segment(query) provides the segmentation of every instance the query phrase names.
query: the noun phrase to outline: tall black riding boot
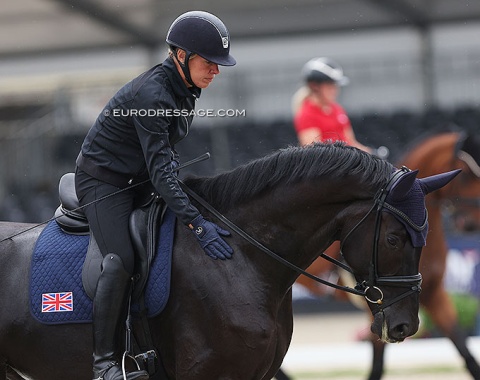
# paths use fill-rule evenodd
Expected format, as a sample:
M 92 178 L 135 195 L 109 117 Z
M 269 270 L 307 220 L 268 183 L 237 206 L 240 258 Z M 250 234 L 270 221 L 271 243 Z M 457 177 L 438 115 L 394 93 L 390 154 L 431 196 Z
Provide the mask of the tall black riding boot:
M 120 323 L 125 314 L 128 294 L 129 294 L 130 278 L 129 274 L 125 271 L 122 260 L 116 254 L 108 254 L 104 259 L 102 264 L 103 268 L 99 278 L 93 304 L 93 339 L 94 343 L 93 364 L 93 380 L 124 380 L 122 369 L 117 360 L 116 355 L 117 341 L 116 337 L 119 330 Z M 127 374 L 127 380 L 145 380 L 149 379 L 149 374 L 145 371 L 135 371 Z

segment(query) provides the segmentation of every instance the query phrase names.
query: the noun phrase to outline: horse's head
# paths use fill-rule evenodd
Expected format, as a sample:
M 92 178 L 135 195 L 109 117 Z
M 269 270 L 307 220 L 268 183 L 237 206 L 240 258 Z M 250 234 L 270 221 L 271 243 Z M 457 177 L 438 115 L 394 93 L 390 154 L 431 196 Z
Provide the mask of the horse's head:
M 444 186 L 458 174 L 459 170 L 421 179 L 416 178 L 418 171 L 411 171 L 406 168 L 394 172 L 385 186 L 380 189 L 375 197 L 373 205 L 369 205 L 369 211 L 365 212 L 365 207 L 358 210 L 358 218 L 351 218 L 342 231 L 342 254 L 352 269 L 357 281 L 357 289 L 362 290 L 374 317 L 371 331 L 387 342 L 399 342 L 412 335 L 418 330 L 419 295 L 422 278 L 419 272 L 419 261 L 422 248 L 425 244 L 428 228 L 425 195 Z
M 403 165 L 419 169 L 419 175 L 423 177 L 459 168 L 463 170 L 457 179 L 427 198 L 427 206 L 432 217 L 431 222 L 439 226 L 448 221 L 446 230 L 455 230 L 459 232 L 468 232 L 480 230 L 480 134 L 457 132 L 449 132 L 435 135 L 421 141 L 410 150 L 399 162 Z M 437 239 L 445 239 L 437 235 Z
M 457 180 L 447 186 L 445 190 L 445 201 L 442 205 L 446 206 L 444 210 L 452 223 L 452 228 L 458 231 L 465 232 L 480 231 L 480 135 L 466 134 L 460 134 L 455 151 L 454 166 L 463 169 Z

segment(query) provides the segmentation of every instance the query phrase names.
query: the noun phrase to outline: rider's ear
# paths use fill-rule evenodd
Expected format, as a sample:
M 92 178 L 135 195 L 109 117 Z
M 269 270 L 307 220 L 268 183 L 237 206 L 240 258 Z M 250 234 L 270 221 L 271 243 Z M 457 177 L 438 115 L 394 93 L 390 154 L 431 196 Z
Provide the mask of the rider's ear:
M 432 192 L 441 188 L 447 184 L 461 172 L 461 169 L 457 169 L 449 172 L 439 174 L 425 178 L 419 179 L 422 189 L 425 194 Z
M 405 198 L 409 191 L 412 187 L 415 181 L 418 170 L 417 170 L 407 172 L 400 177 L 393 185 L 390 190 L 388 194 L 388 199 L 391 201 L 399 201 Z
M 178 48 L 176 50 L 176 57 L 178 61 L 182 64 L 185 64 L 186 54 L 185 50 Z

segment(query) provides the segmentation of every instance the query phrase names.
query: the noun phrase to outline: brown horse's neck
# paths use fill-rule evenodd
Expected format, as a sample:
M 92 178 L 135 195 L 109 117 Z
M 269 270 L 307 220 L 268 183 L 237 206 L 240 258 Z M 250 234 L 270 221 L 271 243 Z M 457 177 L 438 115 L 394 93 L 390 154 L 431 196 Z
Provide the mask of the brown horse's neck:
M 452 166 L 454 162 L 454 147 L 457 142 L 459 137 L 459 133 L 453 132 L 443 134 L 433 137 L 424 143 L 416 147 L 409 152 L 407 157 L 400 161 L 400 165 L 404 165 L 413 170 L 419 169 L 419 177 L 421 178 L 437 174 L 453 168 Z
M 427 195 L 426 200 L 426 205 L 428 212 L 429 230 L 427 238 L 426 247 L 423 248 L 420 263 L 420 272 L 422 273 L 424 281 L 424 293 L 428 292 L 431 289 L 437 289 L 437 282 L 442 280 L 445 269 L 446 259 L 448 251 L 442 217 L 441 202 L 445 199 L 453 184 L 448 184 L 437 192 Z M 400 163 L 413 170 L 418 169 L 420 178 L 429 176 L 454 169 L 455 156 L 455 152 L 454 148 L 459 138 L 459 133 L 444 133 L 429 139 L 415 148 L 408 154 L 408 158 Z M 421 295 L 425 298 L 425 294 Z

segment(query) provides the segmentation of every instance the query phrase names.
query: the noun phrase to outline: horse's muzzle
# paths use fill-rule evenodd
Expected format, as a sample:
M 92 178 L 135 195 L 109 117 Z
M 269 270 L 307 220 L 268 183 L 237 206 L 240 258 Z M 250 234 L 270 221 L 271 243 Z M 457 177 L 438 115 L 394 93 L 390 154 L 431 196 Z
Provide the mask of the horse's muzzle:
M 374 334 L 378 335 L 381 340 L 386 343 L 396 343 L 404 341 L 408 337 L 416 333 L 418 329 L 418 321 L 405 321 L 393 322 L 389 321 L 384 312 L 384 311 L 374 314 L 374 320 L 371 326 L 371 330 Z

